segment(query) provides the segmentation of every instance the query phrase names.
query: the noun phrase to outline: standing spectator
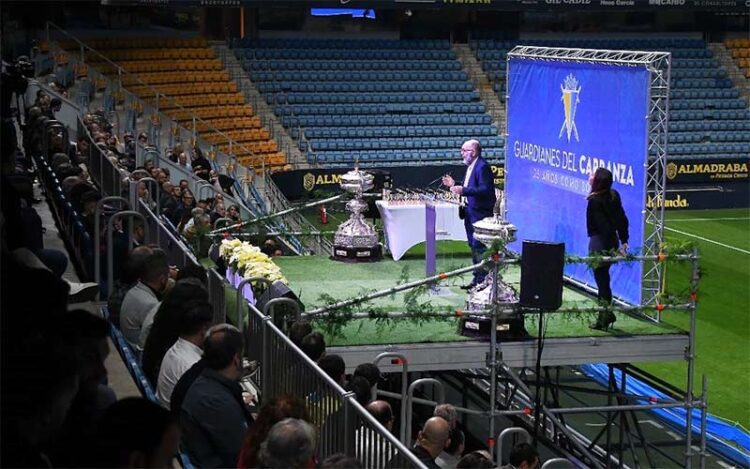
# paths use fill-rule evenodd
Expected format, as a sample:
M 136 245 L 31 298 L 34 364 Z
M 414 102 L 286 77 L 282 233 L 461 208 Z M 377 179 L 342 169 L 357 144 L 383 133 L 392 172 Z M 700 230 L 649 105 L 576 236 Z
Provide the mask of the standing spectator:
M 212 305 L 206 301 L 194 301 L 183 305 L 184 310 L 179 330 L 179 338 L 166 353 L 162 361 L 159 374 L 156 394 L 159 401 L 162 406 L 169 410 L 172 391 L 181 376 L 186 371 L 201 358 L 203 343 L 205 335 L 211 324 L 213 317 Z
M 236 467 L 244 434 L 252 420 L 242 396 L 242 389 L 238 382 L 242 375 L 243 369 L 242 365 L 243 337 L 239 330 L 229 324 L 221 324 L 210 328 L 204 344 L 204 360 L 206 367 L 201 374 L 189 388 L 183 402 L 180 415 L 180 421 L 182 432 L 182 445 L 197 467 Z
M 140 336 L 144 321 L 149 314 L 157 309 L 161 301 L 161 296 L 167 286 L 170 271 L 165 252 L 159 249 L 154 249 L 153 253 L 145 260 L 141 277 L 134 287 L 130 289 L 123 300 L 120 319 L 120 327 L 126 340 L 134 347 L 141 349 Z

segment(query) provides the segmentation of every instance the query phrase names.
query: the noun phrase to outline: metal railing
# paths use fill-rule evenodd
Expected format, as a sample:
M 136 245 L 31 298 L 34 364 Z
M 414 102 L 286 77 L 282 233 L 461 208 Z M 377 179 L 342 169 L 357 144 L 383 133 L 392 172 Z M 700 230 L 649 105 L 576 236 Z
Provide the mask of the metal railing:
M 387 463 L 392 467 L 425 467 L 408 448 L 370 415 L 354 398 L 353 393 L 346 391 L 323 371 L 295 345 L 290 340 L 273 322 L 270 316 L 265 316 L 255 307 L 246 303 L 249 309 L 248 326 L 245 334 L 247 347 L 246 352 L 248 359 L 260 361 L 261 370 L 259 383 L 263 400 L 267 400 L 282 393 L 290 393 L 305 398 L 312 423 L 319 429 L 318 454 L 321 460 L 332 454 L 343 452 L 348 455 L 358 457 L 365 467 L 383 467 Z
M 265 212 L 265 202 L 254 184 L 256 171 L 237 164 L 234 156 L 215 150 L 216 146 L 211 144 L 198 136 L 197 127 L 199 122 L 211 131 L 225 137 L 231 153 L 233 148 L 245 150 L 255 157 L 254 153 L 225 134 L 163 94 L 156 88 L 142 81 L 97 51 L 63 30 L 53 23 L 47 22 L 48 41 L 51 27 L 80 46 L 80 58 L 70 53 L 66 53 L 69 61 L 66 67 L 74 69 L 76 64 L 85 65 L 85 51 L 89 51 L 114 67 L 118 72 L 117 82 L 112 81 L 106 76 L 91 67 L 86 66 L 87 74 L 92 79 L 87 81 L 86 94 L 78 93 L 86 98 L 79 105 L 81 109 L 87 109 L 98 88 L 105 88 L 104 102 L 112 105 L 112 112 L 118 100 L 126 104 L 128 115 L 117 119 L 118 123 L 123 119 L 126 128 L 130 129 L 139 114 L 152 117 L 148 123 L 149 141 L 159 149 L 165 148 L 177 142 L 194 142 L 204 148 L 211 148 L 210 153 L 217 159 L 213 163 L 215 169 L 219 167 L 230 168 L 238 187 L 240 179 L 250 188 L 245 192 L 250 198 L 236 204 L 241 206 L 253 205 L 260 214 Z M 137 96 L 122 88 L 122 78 L 123 74 L 135 77 L 135 81 L 153 91 L 156 103 L 152 106 Z M 159 101 L 168 103 L 192 116 L 193 129 L 188 129 L 180 125 L 174 120 L 159 111 Z M 300 254 L 306 250 L 301 241 L 293 236 L 278 239 L 295 253 Z M 265 191 L 276 189 L 276 199 L 280 193 L 272 180 L 268 178 L 264 159 L 261 159 L 261 177 Z M 312 229 L 312 225 L 300 215 L 295 215 L 289 222 L 301 231 Z M 315 252 L 328 252 L 325 244 L 315 239 L 310 241 Z M 115 99 L 115 92 L 120 99 Z M 284 226 L 273 226 L 278 229 Z M 162 142 L 166 137 L 167 143 Z

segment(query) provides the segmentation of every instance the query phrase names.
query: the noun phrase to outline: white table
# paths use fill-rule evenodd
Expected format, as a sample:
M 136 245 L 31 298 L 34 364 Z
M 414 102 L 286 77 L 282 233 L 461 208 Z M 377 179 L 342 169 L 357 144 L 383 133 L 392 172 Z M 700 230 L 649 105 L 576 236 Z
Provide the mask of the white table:
M 424 203 L 402 204 L 394 204 L 380 200 L 376 204 L 383 220 L 387 246 L 394 260 L 398 260 L 412 247 L 425 241 L 426 222 L 425 207 Z M 467 238 L 463 221 L 458 216 L 458 204 L 444 203 L 437 202 L 435 206 L 436 214 L 436 240 L 448 240 L 467 241 Z

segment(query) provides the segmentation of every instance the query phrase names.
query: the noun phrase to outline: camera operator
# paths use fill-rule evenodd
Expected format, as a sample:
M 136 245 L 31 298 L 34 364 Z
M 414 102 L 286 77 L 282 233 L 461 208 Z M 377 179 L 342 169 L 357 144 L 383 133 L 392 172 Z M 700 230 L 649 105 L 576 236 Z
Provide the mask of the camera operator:
M 27 78 L 33 76 L 33 66 L 26 56 L 22 56 L 12 63 L 2 62 L 2 73 L 0 79 L 2 86 L 0 86 L 0 116 L 2 116 L 2 132 L 3 140 L 9 140 L 7 148 L 4 144 L 2 157 L 3 167 L 9 169 L 15 166 L 15 160 L 18 149 L 17 146 L 17 134 L 14 119 L 18 120 L 19 127 L 22 126 L 19 116 L 17 108 L 12 108 L 12 101 L 14 94 L 17 98 L 25 93 L 27 86 Z

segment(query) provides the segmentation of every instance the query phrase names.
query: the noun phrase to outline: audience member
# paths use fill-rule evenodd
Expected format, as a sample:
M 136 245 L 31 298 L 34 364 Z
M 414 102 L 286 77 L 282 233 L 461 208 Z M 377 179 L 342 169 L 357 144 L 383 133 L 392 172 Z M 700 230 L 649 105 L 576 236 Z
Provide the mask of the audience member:
M 138 281 L 141 275 L 147 258 L 153 253 L 153 248 L 146 246 L 140 246 L 135 248 L 130 252 L 121 266 L 119 278 L 117 276 L 108 300 L 109 316 L 111 322 L 116 325 L 120 326 L 120 314 L 122 303 L 126 294 Z
M 453 428 L 450 433 L 450 442 L 438 456 L 435 461 L 438 466 L 444 469 L 451 469 L 455 468 L 464 450 L 465 444 L 465 437 L 463 431 L 457 428 Z
M 303 337 L 300 346 L 301 350 L 312 360 L 318 362 L 325 354 L 326 343 L 323 336 L 320 332 L 314 331 Z
M 362 461 L 365 466 L 372 469 L 381 469 L 385 467 L 392 458 L 394 453 L 392 447 L 386 444 L 377 444 L 369 439 L 372 434 L 366 425 L 357 429 L 355 434 L 356 450 L 356 456 L 358 460 Z M 390 432 L 392 431 L 394 422 L 394 417 L 392 409 L 388 402 L 380 400 L 370 402 L 365 409 L 381 424 Z
M 82 459 L 96 431 L 96 423 L 106 409 L 117 400 L 114 391 L 105 384 L 107 373 L 105 361 L 109 353 L 109 322 L 84 310 L 72 310 L 61 315 L 61 323 L 57 328 L 56 333 L 70 340 L 76 351 L 79 386 L 51 455 L 56 465 L 63 467 L 76 467 L 86 462 Z
M 362 464 L 355 458 L 346 455 L 342 453 L 336 453 L 323 460 L 318 466 L 319 469 L 359 469 L 363 468 Z
M 458 421 L 458 415 L 455 407 L 451 404 L 445 403 L 447 404 L 440 404 L 435 407 L 433 414 L 433 416 L 441 417 L 447 421 L 452 429 L 456 428 Z
M 211 305 L 208 301 L 198 301 L 189 302 L 182 305 L 183 311 L 179 331 L 179 337 L 166 353 L 162 361 L 157 382 L 156 397 L 164 408 L 169 409 L 171 396 L 174 387 L 182 375 L 202 357 L 202 348 L 205 335 L 211 324 L 213 317 L 213 311 Z
M 431 469 L 440 469 L 435 460 L 438 456 L 450 442 L 450 427 L 448 422 L 441 417 L 433 417 L 428 419 L 423 428 L 419 433 L 414 447 L 413 452 L 425 466 Z
M 342 357 L 335 354 L 326 355 L 319 360 L 318 364 L 323 371 L 337 383 L 343 387 L 345 379 L 345 363 Z
M 302 319 L 296 321 L 290 326 L 288 334 L 289 338 L 293 343 L 299 347 L 301 345 L 302 339 L 313 331 L 310 321 Z
M 493 469 L 495 466 L 491 456 L 487 451 L 480 450 L 474 451 L 462 457 L 458 462 L 456 466 L 457 469 Z
M 370 386 L 372 394 L 372 398 L 375 399 L 376 397 L 375 393 L 377 388 L 378 382 L 381 376 L 378 366 L 372 363 L 366 362 L 368 363 L 363 363 L 357 366 L 353 374 L 353 377 L 357 377 L 360 376 L 366 378 Z
M 370 385 L 366 378 L 359 376 L 354 376 L 347 384 L 347 390 L 354 392 L 355 398 L 362 406 L 366 406 L 372 399 L 372 394 Z
M 314 465 L 315 439 L 315 429 L 311 424 L 303 420 L 291 418 L 287 418 L 273 425 L 270 430 L 266 439 L 261 445 L 259 456 L 259 467 L 266 468 L 305 469 Z
M 249 468 L 254 468 L 258 466 L 258 454 L 260 450 L 261 443 L 266 439 L 268 433 L 273 425 L 287 418 L 294 418 L 309 421 L 308 411 L 303 400 L 290 394 L 282 394 L 273 398 L 261 407 L 256 420 L 250 427 L 244 438 L 237 467 L 240 469 Z
M 177 281 L 174 287 L 166 296 L 154 314 L 150 331 L 144 345 L 142 361 L 142 366 L 145 376 L 153 386 L 157 384 L 163 358 L 167 352 L 178 340 L 181 326 L 184 322 L 185 306 L 190 303 L 199 302 L 204 303 L 209 301 L 208 292 L 199 279 L 189 278 Z
M 157 310 L 161 302 L 161 297 L 167 285 L 169 277 L 169 268 L 165 252 L 159 249 L 154 249 L 152 253 L 144 262 L 143 268 L 140 279 L 128 292 L 123 299 L 120 317 L 120 328 L 126 340 L 134 347 L 141 349 L 143 345 L 140 341 L 143 324 L 149 313 Z
M 514 446 L 510 453 L 509 460 L 509 464 L 502 466 L 503 469 L 538 469 L 540 465 L 539 455 L 536 449 L 528 443 L 523 442 Z
M 97 434 L 88 450 L 93 453 L 92 467 L 112 468 L 139 467 L 175 467 L 174 458 L 179 451 L 180 430 L 172 414 L 147 399 L 130 397 L 122 400 L 114 404 L 106 411 L 99 424 Z
M 227 324 L 220 324 L 209 329 L 204 345 L 204 359 L 206 367 L 201 374 L 192 384 L 185 395 L 180 414 L 180 423 L 182 431 L 182 444 L 190 458 L 197 467 L 236 467 L 243 437 L 252 419 L 242 397 L 242 389 L 238 382 L 242 375 L 243 337 L 239 330 Z

